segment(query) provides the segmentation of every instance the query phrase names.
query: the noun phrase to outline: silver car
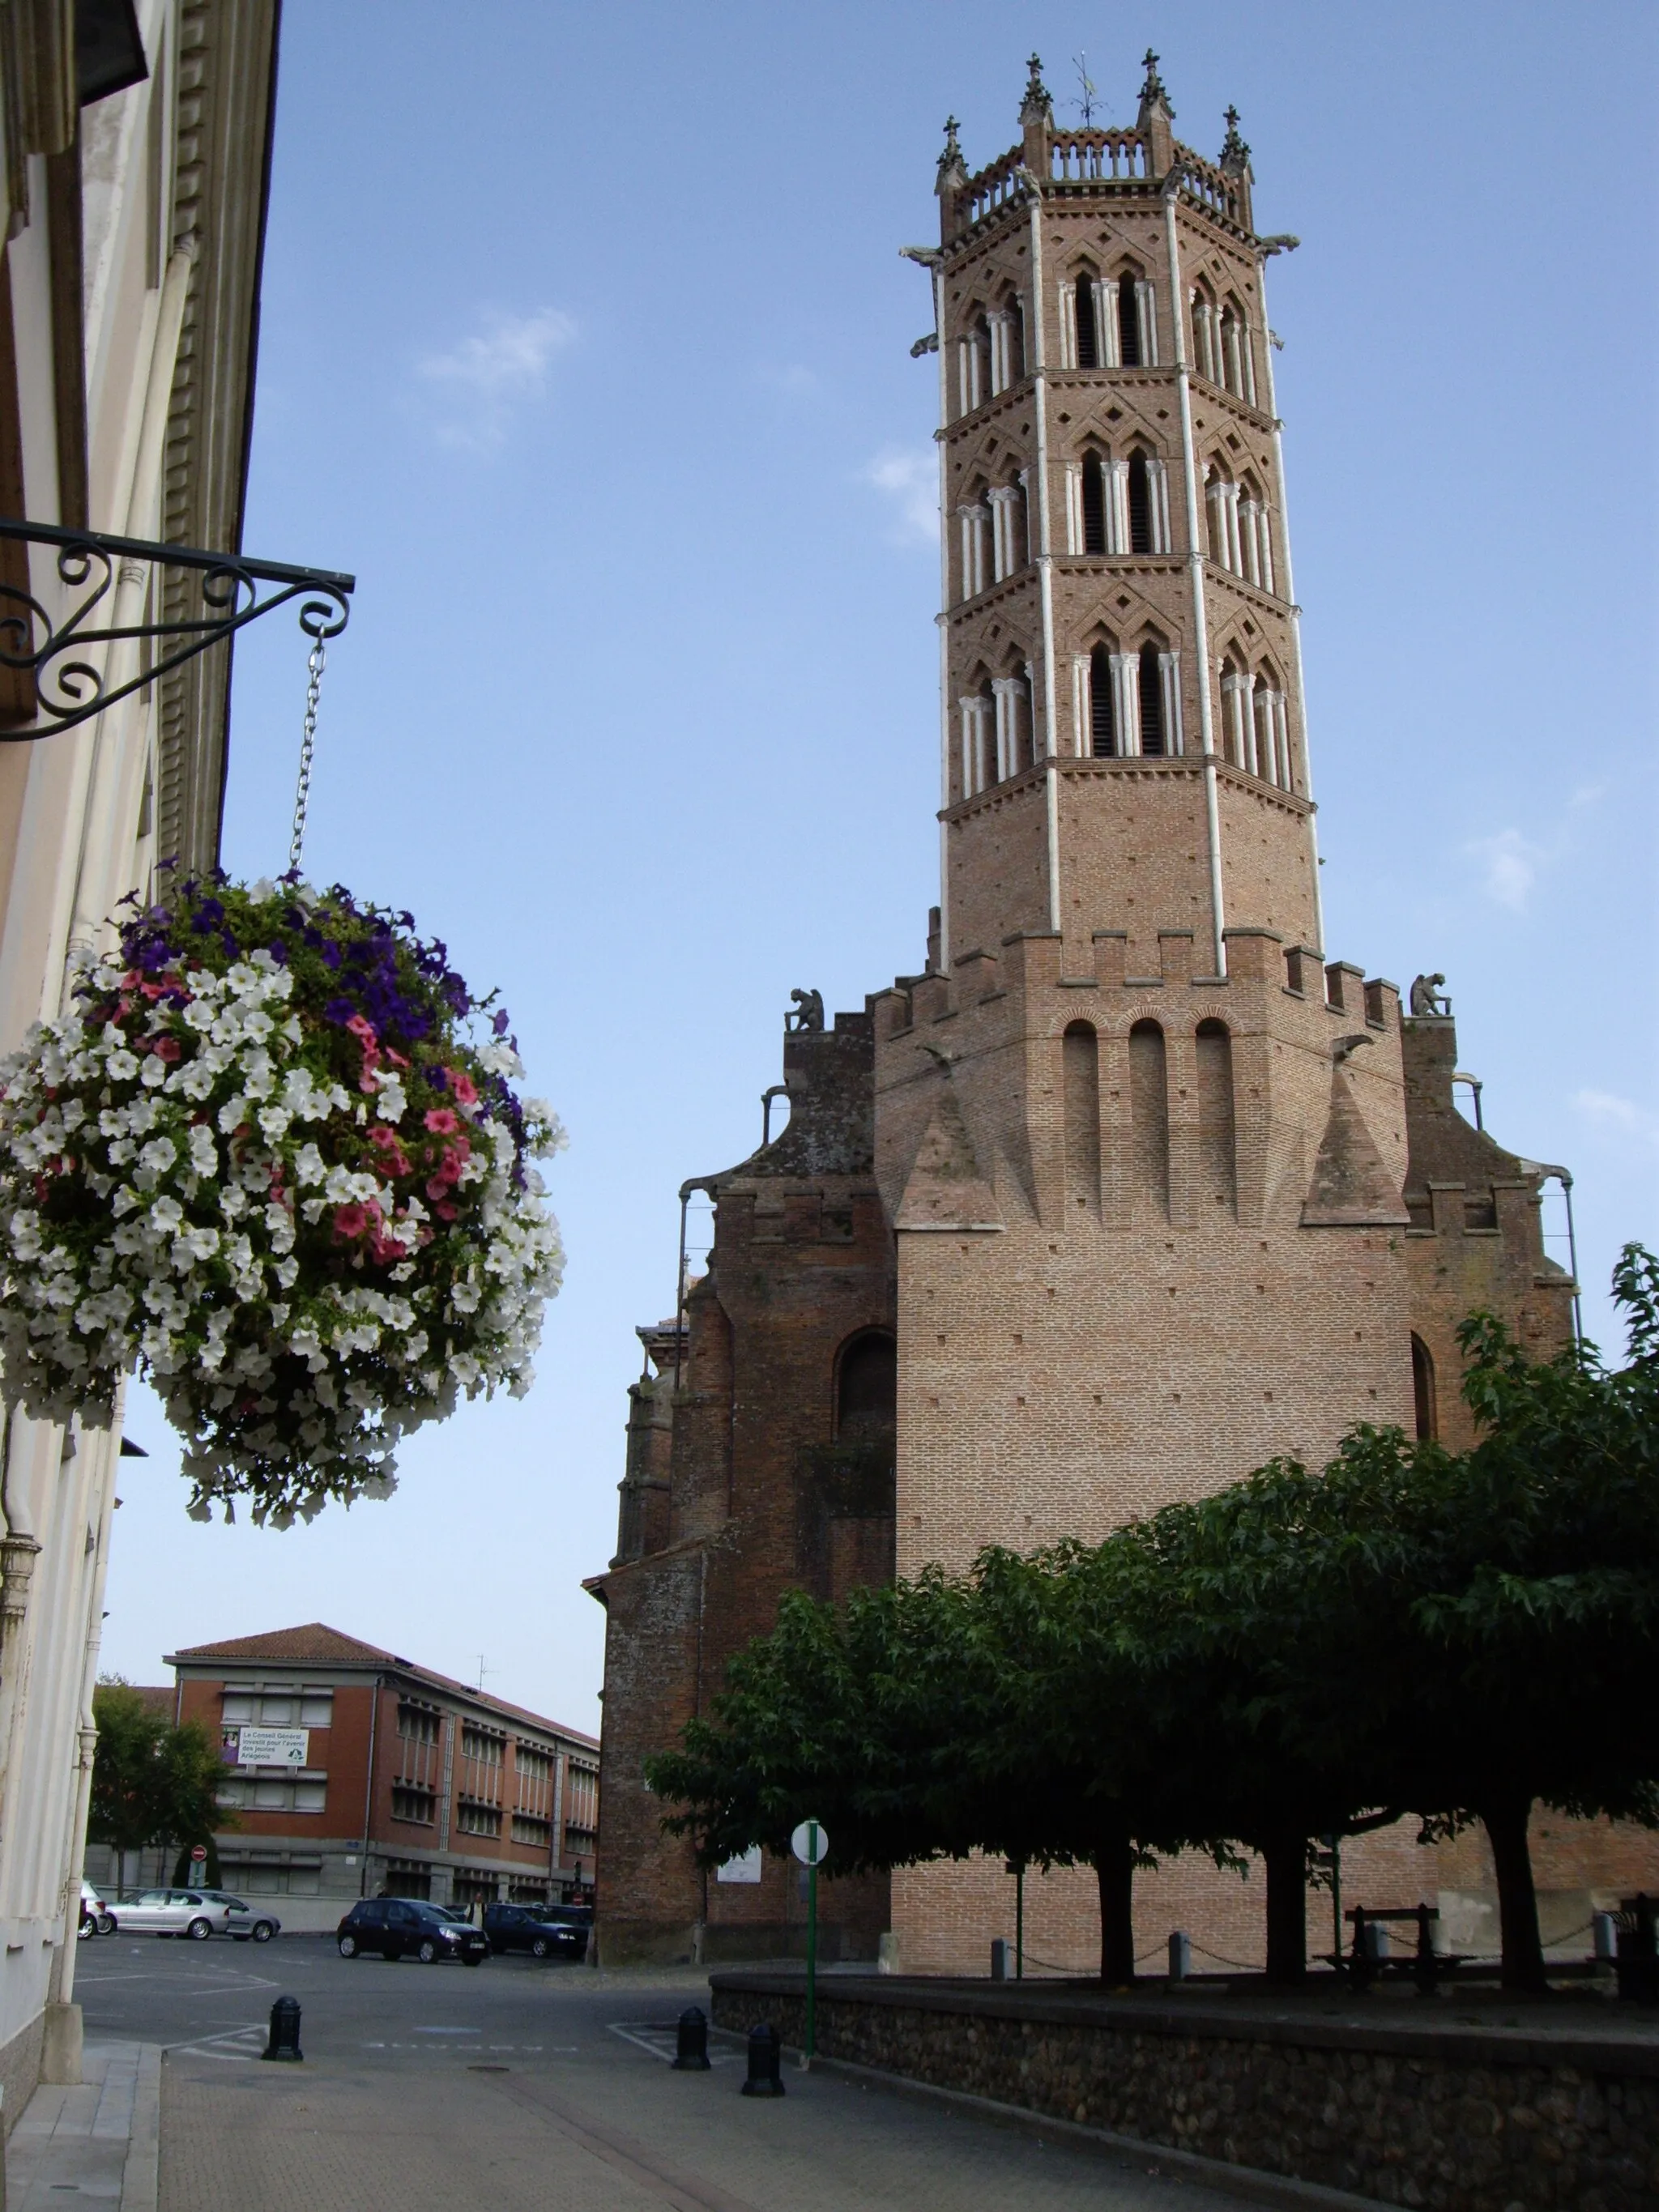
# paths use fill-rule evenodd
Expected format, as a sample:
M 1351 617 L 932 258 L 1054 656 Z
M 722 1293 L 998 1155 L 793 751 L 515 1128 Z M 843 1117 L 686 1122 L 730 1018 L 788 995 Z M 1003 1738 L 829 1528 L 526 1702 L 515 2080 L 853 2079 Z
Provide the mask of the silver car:
M 267 1941 L 279 1931 L 280 1923 L 271 1914 L 253 1911 L 241 1899 L 221 1891 L 198 1889 L 149 1889 L 116 1909 L 121 1931 L 182 1936 L 202 1942 L 218 1933 L 242 1940 Z

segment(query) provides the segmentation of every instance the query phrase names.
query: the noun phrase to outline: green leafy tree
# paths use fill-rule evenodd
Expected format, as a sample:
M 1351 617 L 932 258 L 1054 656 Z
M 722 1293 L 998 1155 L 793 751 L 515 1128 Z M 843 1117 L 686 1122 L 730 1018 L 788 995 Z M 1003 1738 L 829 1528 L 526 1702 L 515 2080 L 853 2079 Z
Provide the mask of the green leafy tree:
M 190 1845 L 204 1842 L 212 1853 L 214 1830 L 236 1826 L 235 1815 L 216 1802 L 222 1766 L 210 1735 L 198 1722 L 175 1727 L 147 1705 L 140 1692 L 117 1676 L 99 1682 L 93 1697 L 97 1732 L 88 1821 L 89 1837 L 116 1850 L 123 1865 L 126 1855 L 155 1844 L 182 1844 L 186 1867 Z

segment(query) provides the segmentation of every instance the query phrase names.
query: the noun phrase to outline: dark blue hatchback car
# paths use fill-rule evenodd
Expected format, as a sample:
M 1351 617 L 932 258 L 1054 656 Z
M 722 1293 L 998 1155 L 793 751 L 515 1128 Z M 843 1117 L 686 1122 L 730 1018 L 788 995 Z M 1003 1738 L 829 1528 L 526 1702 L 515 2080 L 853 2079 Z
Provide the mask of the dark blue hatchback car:
M 592 1907 L 583 1905 L 493 1904 L 483 1908 L 483 1929 L 493 1951 L 523 1950 L 538 1959 L 558 1958 L 580 1961 L 585 1956 L 592 1920 Z
M 483 1932 L 459 1915 L 421 1899 L 379 1899 L 361 1901 L 339 1922 L 336 1936 L 341 1955 L 349 1958 L 373 1952 L 389 1960 L 412 1955 L 424 1964 L 458 1956 L 467 1966 L 477 1966 L 489 1954 L 489 1946 Z

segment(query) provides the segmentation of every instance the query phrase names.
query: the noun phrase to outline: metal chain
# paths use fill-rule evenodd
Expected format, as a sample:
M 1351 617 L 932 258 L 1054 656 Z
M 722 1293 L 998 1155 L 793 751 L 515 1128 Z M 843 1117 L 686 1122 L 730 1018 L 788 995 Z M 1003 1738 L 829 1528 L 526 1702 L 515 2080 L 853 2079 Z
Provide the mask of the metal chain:
M 321 678 L 325 664 L 325 647 L 320 637 L 313 644 L 307 660 L 308 678 L 294 820 L 289 861 L 289 872 L 298 872 L 306 827 Z

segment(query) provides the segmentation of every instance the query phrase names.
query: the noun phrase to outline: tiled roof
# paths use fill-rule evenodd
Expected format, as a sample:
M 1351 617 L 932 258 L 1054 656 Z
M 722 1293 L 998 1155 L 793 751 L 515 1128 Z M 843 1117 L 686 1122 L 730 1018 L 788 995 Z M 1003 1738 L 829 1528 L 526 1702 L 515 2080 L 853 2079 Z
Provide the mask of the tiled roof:
M 268 1633 L 229 1638 L 183 1650 L 174 1656 L 175 1660 L 193 1662 L 209 1658 L 303 1662 L 331 1662 L 410 1664 L 395 1655 L 317 1622 Z
M 230 1638 L 182 1650 L 167 1656 L 167 1664 L 199 1667 L 216 1662 L 240 1664 L 263 1662 L 276 1664 L 354 1664 L 395 1668 L 406 1675 L 501 1715 L 565 1736 L 597 1749 L 597 1740 L 584 1732 L 514 1705 L 320 1623 L 313 1623 L 265 1633 Z M 173 1692 L 167 1692 L 170 1709 Z

